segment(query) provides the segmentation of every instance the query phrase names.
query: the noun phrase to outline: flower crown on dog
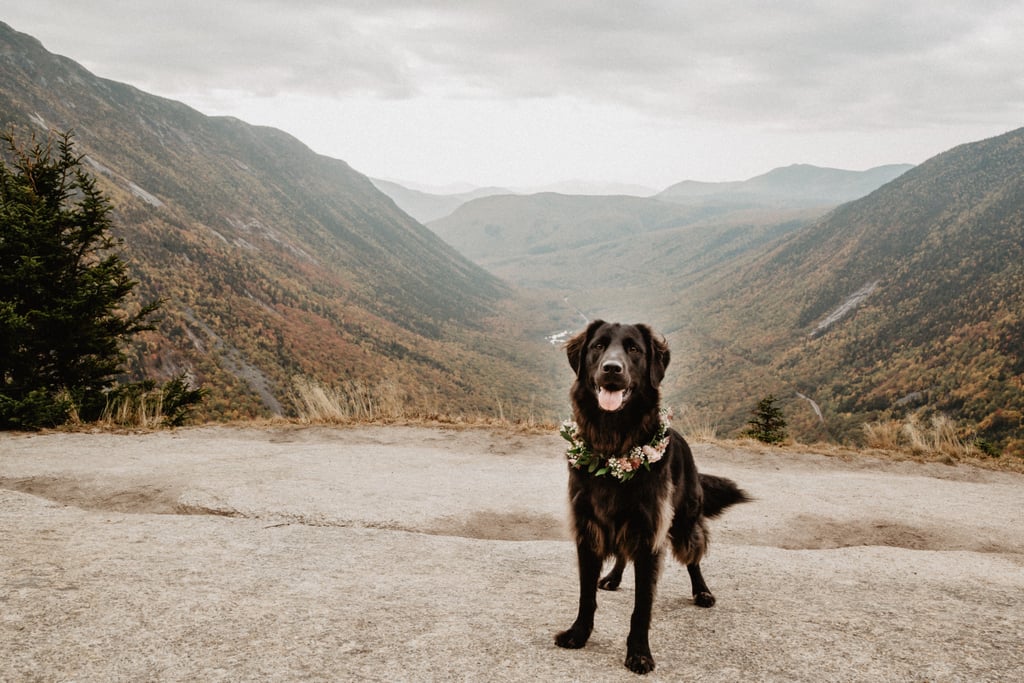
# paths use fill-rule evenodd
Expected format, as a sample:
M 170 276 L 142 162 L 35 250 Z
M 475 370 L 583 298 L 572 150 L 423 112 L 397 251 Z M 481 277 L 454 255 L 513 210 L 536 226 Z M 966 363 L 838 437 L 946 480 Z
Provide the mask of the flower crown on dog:
M 576 469 L 584 469 L 594 476 L 602 476 L 608 474 L 624 482 L 632 478 L 641 467 L 649 470 L 652 463 L 656 463 L 663 457 L 669 442 L 669 432 L 670 422 L 667 412 L 661 411 L 659 430 L 647 445 L 634 447 L 624 455 L 604 456 L 593 452 L 590 448 L 579 436 L 578 425 L 572 421 L 564 421 L 559 434 L 570 443 L 565 453 L 570 466 Z

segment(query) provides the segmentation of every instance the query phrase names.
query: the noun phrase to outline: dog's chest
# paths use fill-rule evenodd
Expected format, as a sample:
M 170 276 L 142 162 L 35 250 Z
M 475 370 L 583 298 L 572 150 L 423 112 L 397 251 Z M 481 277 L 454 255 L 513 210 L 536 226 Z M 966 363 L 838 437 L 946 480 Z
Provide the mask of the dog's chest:
M 647 517 L 659 496 L 653 487 L 642 481 L 620 482 L 609 477 L 598 478 L 594 477 L 589 480 L 581 493 L 587 496 L 590 513 L 594 520 L 607 529 L 613 531 L 634 520 L 638 515 Z
M 573 502 L 577 528 L 586 530 L 595 550 L 601 555 L 616 554 L 631 559 L 639 548 L 659 549 L 664 545 L 674 514 L 671 482 L 662 477 L 643 477 L 640 481 L 616 482 L 590 477 L 585 479 L 586 485 L 578 491 Z

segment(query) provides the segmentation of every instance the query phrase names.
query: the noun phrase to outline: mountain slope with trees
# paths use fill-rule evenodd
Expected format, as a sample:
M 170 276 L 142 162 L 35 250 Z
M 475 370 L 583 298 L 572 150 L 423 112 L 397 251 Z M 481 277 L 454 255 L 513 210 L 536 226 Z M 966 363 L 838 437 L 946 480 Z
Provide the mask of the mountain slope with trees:
M 784 237 L 768 252 L 729 266 L 700 290 L 698 307 L 703 313 L 698 321 L 691 318 L 689 341 L 697 346 L 692 368 L 697 381 L 689 383 L 685 393 L 712 396 L 719 409 L 739 418 L 739 396 L 750 389 L 783 397 L 805 433 L 850 437 L 863 421 L 942 413 L 959 421 L 965 430 L 1020 451 L 1024 410 L 1024 132 L 1023 128 L 991 139 L 956 147 L 925 162 L 862 199 L 843 205 L 812 225 Z M 810 400 L 824 413 L 821 421 L 812 410 Z
M 0 124 L 22 135 L 72 131 L 87 168 L 113 204 L 114 233 L 124 240 L 126 257 L 143 299 L 163 298 L 167 301 L 157 328 L 132 352 L 136 370 L 170 378 L 187 369 L 210 390 L 210 414 L 228 417 L 287 412 L 294 377 L 312 377 L 326 384 L 395 384 L 407 402 L 425 409 L 486 411 L 500 397 L 536 393 L 548 374 L 533 363 L 534 352 L 514 339 L 500 350 L 488 341 L 517 304 L 504 284 L 473 264 L 403 212 L 367 179 L 343 162 L 318 155 L 287 134 L 230 118 L 208 117 L 188 107 L 94 75 L 68 59 L 48 53 L 36 40 L 0 23 Z

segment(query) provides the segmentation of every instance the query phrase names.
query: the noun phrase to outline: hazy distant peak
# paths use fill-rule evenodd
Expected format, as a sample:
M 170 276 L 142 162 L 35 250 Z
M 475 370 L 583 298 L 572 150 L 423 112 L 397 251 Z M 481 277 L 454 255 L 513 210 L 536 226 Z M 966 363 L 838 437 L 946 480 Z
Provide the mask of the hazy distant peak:
M 774 169 L 744 181 L 714 182 L 684 181 L 668 188 L 655 197 L 664 201 L 689 204 L 710 199 L 722 202 L 738 202 L 764 206 L 776 206 L 782 204 L 793 206 L 817 206 L 838 204 L 864 196 L 906 172 L 913 165 L 903 164 L 884 165 L 863 171 L 854 171 L 816 166 L 808 164 L 794 164 Z
M 649 197 L 657 194 L 658 190 L 644 185 L 624 183 L 577 180 L 569 180 L 543 185 L 514 188 L 516 193 L 521 194 L 555 193 L 566 195 L 605 196 L 622 196 Z

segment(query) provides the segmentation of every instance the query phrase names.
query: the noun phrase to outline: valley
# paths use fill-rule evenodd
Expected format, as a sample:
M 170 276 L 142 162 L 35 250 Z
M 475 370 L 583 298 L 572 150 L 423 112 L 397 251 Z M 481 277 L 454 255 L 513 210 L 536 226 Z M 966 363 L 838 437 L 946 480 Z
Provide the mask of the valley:
M 649 323 L 668 338 L 674 358 L 662 389 L 667 403 L 708 423 L 724 436 L 736 435 L 761 397 L 777 395 L 797 441 L 862 442 L 864 424 L 947 416 L 962 437 L 997 454 L 1024 454 L 1024 129 L 955 147 L 917 166 L 895 165 L 855 172 L 795 163 L 743 181 L 708 183 L 685 180 L 655 194 L 512 194 L 494 187 L 438 196 L 367 177 L 340 160 L 320 155 L 284 132 L 202 112 L 93 74 L 71 60 L 50 53 L 35 39 L 0 23 L 0 123 L 29 139 L 72 130 L 76 151 L 114 207 L 115 227 L 142 301 L 165 301 L 157 326 L 129 349 L 125 378 L 170 378 L 183 372 L 210 391 L 200 420 L 299 417 L 298 387 L 341 388 L 400 404 L 409 414 L 552 420 L 565 416 L 570 374 L 558 342 L 595 318 Z
M 812 207 L 786 190 L 772 196 L 730 186 L 713 191 L 685 182 L 687 205 L 669 205 L 662 194 L 652 197 L 491 196 L 472 200 L 428 226 L 491 272 L 529 293 L 553 318 L 548 336 L 580 327 L 581 317 L 649 322 L 669 338 L 674 360 L 665 385 L 668 402 L 706 416 L 725 434 L 737 434 L 760 397 L 779 396 L 797 439 L 859 443 L 865 423 L 950 417 L 959 424 L 961 439 L 994 445 L 994 452 L 1024 454 L 1024 368 L 1021 330 L 1024 250 L 1024 169 L 1019 152 L 1024 135 L 1020 129 L 992 139 L 963 145 L 913 168 L 900 167 L 864 172 L 876 185 L 856 185 L 865 194 L 837 205 Z M 765 177 L 795 172 L 809 187 L 820 187 L 806 167 L 793 167 Z M 834 178 L 833 169 L 820 169 L 822 177 Z

